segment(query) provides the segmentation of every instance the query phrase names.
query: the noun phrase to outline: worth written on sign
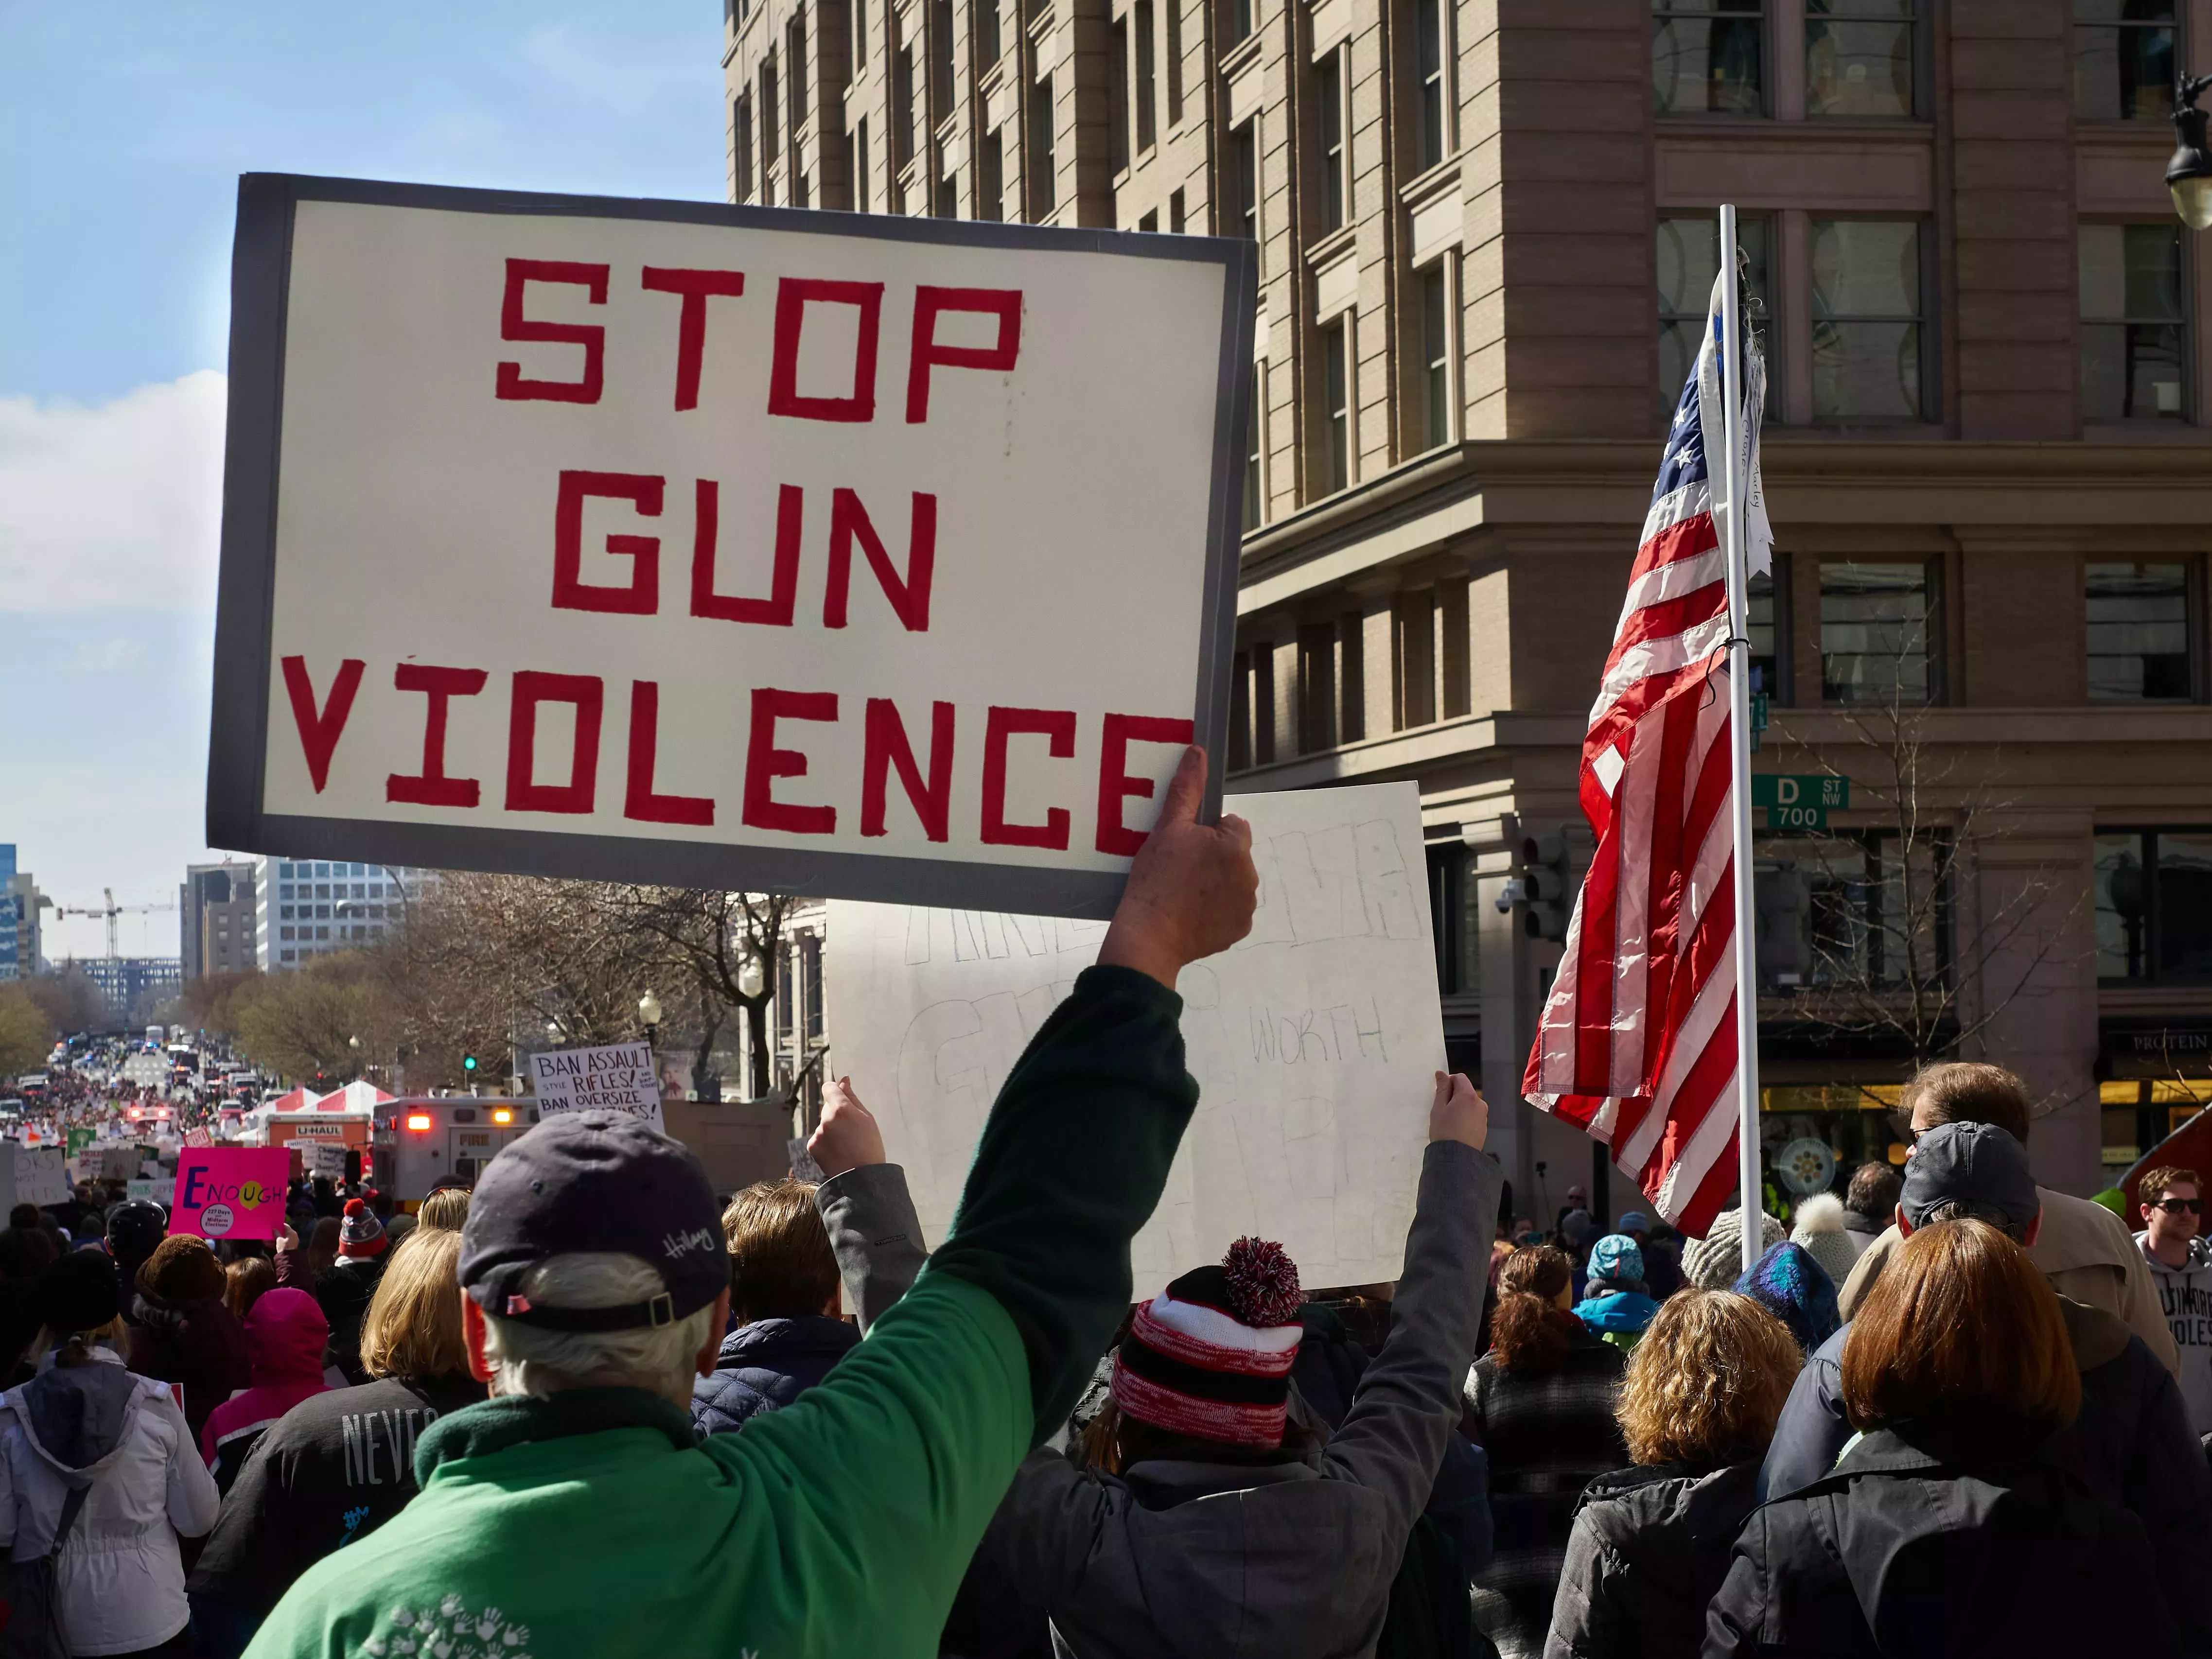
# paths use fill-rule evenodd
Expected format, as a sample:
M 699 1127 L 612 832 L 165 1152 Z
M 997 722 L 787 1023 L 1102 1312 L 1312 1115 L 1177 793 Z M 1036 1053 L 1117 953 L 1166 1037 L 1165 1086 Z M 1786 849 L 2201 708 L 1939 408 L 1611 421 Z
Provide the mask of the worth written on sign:
M 1222 744 L 1254 298 L 1249 244 L 949 222 L 458 191 L 254 175 L 242 182 L 234 271 L 232 382 L 208 823 L 217 845 L 393 862 L 1106 914 L 1185 741 Z
M 541 1116 L 562 1111 L 592 1109 L 619 1110 L 646 1118 L 659 1128 L 663 1121 L 659 1085 L 648 1043 L 633 1043 L 541 1052 L 531 1056 L 531 1078 Z

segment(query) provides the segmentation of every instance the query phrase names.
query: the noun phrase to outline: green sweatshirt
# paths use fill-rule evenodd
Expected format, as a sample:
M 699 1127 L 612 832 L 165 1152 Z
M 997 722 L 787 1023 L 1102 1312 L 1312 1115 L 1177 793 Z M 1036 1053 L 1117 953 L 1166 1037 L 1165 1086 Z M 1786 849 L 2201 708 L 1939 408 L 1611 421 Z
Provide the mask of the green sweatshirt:
M 932 1656 L 966 1565 L 1024 1452 L 1061 1422 L 1129 1301 L 1129 1241 L 1156 1205 L 1197 1094 L 1182 1063 L 1179 999 L 1144 975 L 1094 967 L 1046 1024 L 1000 1091 L 950 1236 L 911 1291 L 815 1390 L 737 1433 L 696 1443 L 687 1413 L 641 1389 L 587 1389 L 542 1400 L 501 1397 L 441 1419 L 417 1443 L 418 1498 L 384 1528 L 319 1562 L 295 1583 L 256 1637 L 247 1659 L 313 1655 L 338 1659 L 660 1659 Z

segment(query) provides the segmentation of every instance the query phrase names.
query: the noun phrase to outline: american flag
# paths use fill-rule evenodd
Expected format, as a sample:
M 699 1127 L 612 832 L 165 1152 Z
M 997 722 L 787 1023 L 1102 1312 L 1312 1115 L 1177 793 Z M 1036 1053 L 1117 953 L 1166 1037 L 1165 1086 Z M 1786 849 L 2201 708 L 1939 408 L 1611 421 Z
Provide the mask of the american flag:
M 1523 1095 L 1613 1147 L 1613 1158 L 1670 1222 L 1699 1237 L 1737 1182 L 1738 1060 L 1735 1010 L 1737 929 L 1733 890 L 1729 629 L 1724 563 L 1706 454 L 1724 452 L 1720 366 L 1721 289 L 1717 282 L 1705 342 L 1679 401 L 1615 635 L 1583 747 L 1579 796 L 1596 842 L 1529 1059 Z M 1744 378 L 1747 550 L 1752 571 L 1769 569 L 1771 544 L 1758 485 L 1757 411 L 1764 406 L 1764 367 L 1748 348 Z

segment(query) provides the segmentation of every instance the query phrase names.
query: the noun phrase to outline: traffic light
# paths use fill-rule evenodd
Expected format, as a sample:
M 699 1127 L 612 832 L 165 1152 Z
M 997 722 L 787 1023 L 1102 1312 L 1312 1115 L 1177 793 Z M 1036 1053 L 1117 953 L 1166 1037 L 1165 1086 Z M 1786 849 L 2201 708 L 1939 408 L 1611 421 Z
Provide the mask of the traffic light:
M 1569 843 L 1575 827 L 1562 823 L 1555 832 L 1523 837 L 1519 845 L 1514 873 L 1503 886 L 1495 902 L 1501 914 L 1522 906 L 1523 929 L 1531 939 L 1560 941 L 1565 938 L 1572 911 Z
M 478 1066 L 477 1058 L 472 1054 L 467 1054 L 463 1056 L 462 1064 L 465 1072 L 473 1076 Z

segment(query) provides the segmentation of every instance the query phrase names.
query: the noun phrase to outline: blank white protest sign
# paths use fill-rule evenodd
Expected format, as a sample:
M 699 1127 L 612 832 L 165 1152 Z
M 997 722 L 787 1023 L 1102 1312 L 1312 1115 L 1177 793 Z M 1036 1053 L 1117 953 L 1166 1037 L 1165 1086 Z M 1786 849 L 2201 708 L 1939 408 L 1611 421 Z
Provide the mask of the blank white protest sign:
M 1309 1287 L 1369 1284 L 1398 1278 L 1414 1201 L 1435 1073 L 1445 1060 L 1417 786 L 1398 783 L 1224 798 L 1224 807 L 1252 823 L 1261 896 L 1252 933 L 1236 948 L 1186 969 L 1180 979 L 1188 1064 L 1201 1095 L 1158 1210 L 1132 1247 L 1136 1294 L 1150 1295 L 1176 1273 L 1218 1260 L 1234 1237 L 1254 1233 L 1283 1243 Z M 830 906 L 827 986 L 832 1071 L 852 1083 L 882 1126 L 890 1160 L 903 1165 L 928 1243 L 942 1243 L 991 1103 L 1028 1041 L 1095 957 L 1105 923 L 838 901 Z

